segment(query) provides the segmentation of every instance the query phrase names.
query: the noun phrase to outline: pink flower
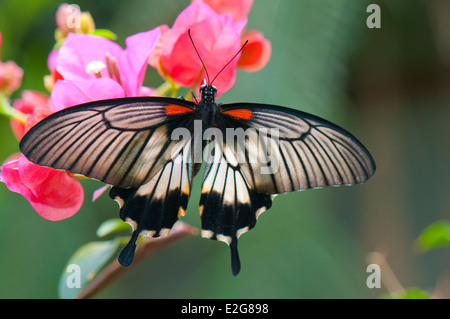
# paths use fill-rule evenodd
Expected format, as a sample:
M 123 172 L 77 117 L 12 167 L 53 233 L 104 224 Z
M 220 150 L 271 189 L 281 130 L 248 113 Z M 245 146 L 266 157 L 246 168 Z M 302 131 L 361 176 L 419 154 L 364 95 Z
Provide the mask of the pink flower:
M 0 61 L 0 91 L 4 91 L 8 96 L 14 92 L 21 86 L 23 74 L 23 71 L 15 62 L 11 61 L 4 62 L 4 63 Z M 0 32 L 0 49 L 2 42 L 2 36 Z
M 93 19 L 89 12 L 81 12 L 79 6 L 63 3 L 59 7 L 56 13 L 56 21 L 57 29 L 55 33 L 55 37 L 57 41 L 64 38 L 67 34 L 71 32 L 88 34 L 95 30 L 95 24 Z
M 149 94 L 148 90 L 141 88 L 149 56 L 158 41 L 160 34 L 159 28 L 131 36 L 126 39 L 127 48 L 124 50 L 112 41 L 96 36 L 73 34 L 69 34 L 60 50 L 51 53 L 48 60 L 48 64 L 53 76 L 52 86 L 51 101 L 43 94 L 32 91 L 24 91 L 21 98 L 14 103 L 13 107 L 26 115 L 25 124 L 12 120 L 12 128 L 19 140 L 33 126 L 48 115 L 68 107 L 90 101 L 128 96 L 135 96 L 144 93 Z M 11 160 L 1 166 L 0 179 L 11 191 L 19 193 L 24 196 L 41 216 L 50 220 L 60 220 L 70 217 L 80 209 L 84 198 L 83 188 L 78 180 L 72 177 L 71 173 L 40 166 L 32 163 L 23 156 L 19 158 Z
M 161 58 L 164 42 L 170 30 L 170 28 L 166 25 L 162 25 L 158 27 L 161 35 L 158 42 L 149 57 L 148 62 L 151 66 L 157 70 L 160 75 L 164 78 L 168 75 L 162 63 Z
M 70 217 L 80 209 L 84 199 L 84 192 L 80 183 L 71 173 L 40 166 L 32 163 L 23 156 L 17 159 L 12 158 L 0 168 L 0 181 L 4 182 L 10 190 L 19 193 L 25 197 L 36 211 L 43 217 L 50 220 L 60 220 Z M 73 105 L 98 99 L 119 97 L 124 96 L 123 88 L 116 82 L 109 78 L 101 78 L 99 79 L 77 80 L 73 81 L 61 80 L 57 82 L 52 92 L 52 104 L 46 95 L 35 91 L 24 91 L 21 99 L 15 101 L 13 107 L 26 115 L 26 120 L 24 124 L 15 120 L 11 122 L 13 131 L 19 140 L 33 126 L 41 120 L 51 114 L 62 109 Z M 96 196 L 100 195 L 99 191 Z
M 241 38 L 243 43 L 248 40 L 247 44 L 243 50 L 238 61 L 237 67 L 245 71 L 252 72 L 258 71 L 265 67 L 269 60 L 271 55 L 271 42 L 264 38 L 262 32 L 251 30 L 242 34 Z M 240 21 L 247 18 L 254 0 L 192 0 L 192 2 L 196 2 L 200 1 L 207 4 L 218 13 L 223 14 L 227 13 L 231 15 L 234 21 Z
M 56 112 L 69 107 L 80 104 L 92 101 L 99 100 L 125 97 L 125 93 L 122 87 L 115 81 L 109 78 L 98 78 L 100 79 L 76 80 L 58 80 L 54 87 L 51 94 L 51 106 L 53 111 Z
M 77 32 L 77 27 L 79 28 L 81 12 L 79 7 L 75 5 L 71 5 L 66 3 L 62 3 L 58 8 L 55 16 L 57 28 L 66 36 L 69 32 Z
M 51 92 L 55 83 L 59 80 L 63 79 L 62 75 L 56 70 L 56 62 L 59 51 L 60 50 L 52 50 L 49 55 L 47 59 L 47 64 L 50 71 L 49 75 L 44 76 L 44 84 L 46 89 Z
M 159 29 L 137 34 L 126 39 L 127 46 L 125 50 L 110 40 L 90 35 L 69 34 L 60 50 L 51 53 L 48 60 L 49 69 L 60 78 L 52 87 L 50 100 L 33 92 L 28 92 L 24 95 L 22 100 L 17 101 L 15 107 L 27 115 L 27 119 L 22 128 L 18 123 L 13 123 L 13 128 L 20 139 L 27 130 L 39 121 L 50 114 L 71 106 L 91 101 L 104 99 L 138 95 L 144 92 L 142 84 L 149 56 L 159 38 Z M 78 180 L 70 177 L 70 173 L 43 167 L 31 163 L 25 157 L 6 164 L 2 167 L 1 180 L 6 183 L 9 189 L 19 193 L 29 200 L 31 204 L 40 215 L 47 219 L 58 220 L 70 217 L 78 211 L 81 206 L 84 196 L 83 190 Z
M 249 13 L 253 3 L 253 0 L 196 0 L 192 0 L 192 3 L 197 2 L 202 2 L 208 4 L 216 13 L 223 14 L 227 13 L 231 15 L 234 21 L 240 21 L 246 19 Z
M 11 124 L 12 130 L 17 139 L 20 140 L 24 136 L 27 131 L 37 123 L 49 115 L 53 113 L 50 108 L 48 96 L 40 92 L 30 90 L 26 90 L 22 92 L 22 98 L 15 100 L 13 104 L 13 108 L 21 112 L 26 116 L 24 124 L 16 120 L 11 120 Z
M 27 199 L 35 210 L 44 218 L 51 220 L 61 220 L 70 217 L 80 209 L 84 199 L 84 194 L 83 189 L 80 183 L 77 179 L 71 177 L 70 173 L 40 166 L 29 162 L 26 157 L 15 154 L 8 159 L 3 166 L 0 167 L 0 181 L 5 183 L 9 189 L 22 195 Z M 11 120 L 12 129 L 19 141 L 29 129 L 44 118 L 53 113 L 47 96 L 39 92 L 26 90 L 22 92 L 22 98 L 15 101 L 12 107 L 25 115 L 25 124 L 15 120 Z
M 268 62 L 270 58 L 271 54 L 271 42 L 264 38 L 263 34 L 257 31 L 252 30 L 244 34 L 243 40 L 248 40 L 248 42 L 241 53 L 237 66 L 242 69 L 249 72 L 253 72 L 261 70 Z
M 161 52 L 161 62 L 166 72 L 176 84 L 185 87 L 198 88 L 201 83 L 206 76 L 200 60 L 197 55 L 188 34 L 189 28 L 193 40 L 204 62 L 210 76 L 214 77 L 239 50 L 241 46 L 241 33 L 246 23 L 246 19 L 235 23 L 229 14 L 219 14 L 207 5 L 201 2 L 194 2 L 182 11 L 165 37 Z M 217 87 L 219 95 L 231 88 L 235 80 L 237 59 L 234 59 L 215 81 L 213 85 Z
M 0 181 L 4 182 L 9 190 L 20 194 L 26 198 L 39 215 L 46 219 L 54 221 L 65 219 L 71 217 L 80 209 L 84 199 L 84 194 L 83 189 L 79 181 L 71 177 L 65 172 L 39 166 L 30 162 L 23 156 L 19 158 L 8 162 L 1 166 Z
M 40 166 L 29 162 L 26 157 L 15 154 L 8 159 L 3 166 L 0 167 L 0 181 L 5 183 L 9 190 L 16 192 L 22 195 L 27 199 L 38 214 L 47 219 L 52 220 L 61 220 L 70 217 L 80 209 L 84 199 L 84 194 L 83 189 L 80 183 L 77 179 L 71 177 L 70 173 Z M 15 101 L 12 107 L 25 114 L 25 124 L 15 120 L 11 120 L 12 129 L 19 141 L 27 131 L 37 123 L 49 115 L 53 113 L 49 99 L 45 94 L 34 91 L 26 90 L 22 92 L 22 98 Z
M 8 61 L 4 63 L 0 63 L 0 90 L 5 90 L 8 95 L 18 90 L 22 83 L 23 71 L 14 61 Z
M 142 90 L 142 85 L 147 66 L 147 62 L 150 55 L 157 43 L 160 36 L 159 27 L 149 31 L 136 34 L 126 39 L 126 49 L 122 49 L 119 45 L 107 39 L 98 36 L 69 33 L 58 53 L 54 64 L 56 72 L 65 80 L 93 80 L 100 77 L 112 79 L 120 85 L 125 93 L 125 96 L 138 96 L 144 93 L 148 94 L 148 90 Z M 97 72 L 89 72 L 89 65 L 94 62 L 101 62 L 106 68 Z

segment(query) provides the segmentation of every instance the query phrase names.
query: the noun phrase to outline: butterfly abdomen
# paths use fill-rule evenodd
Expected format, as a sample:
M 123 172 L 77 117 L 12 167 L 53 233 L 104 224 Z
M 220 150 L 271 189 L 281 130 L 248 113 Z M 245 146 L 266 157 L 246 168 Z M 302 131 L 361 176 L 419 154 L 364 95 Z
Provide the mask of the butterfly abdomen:
M 201 100 L 198 105 L 199 109 L 199 116 L 197 117 L 201 118 L 202 122 L 202 127 L 203 131 L 207 129 L 208 128 L 216 126 L 218 114 L 219 114 L 219 107 L 217 103 L 209 101 L 207 101 Z

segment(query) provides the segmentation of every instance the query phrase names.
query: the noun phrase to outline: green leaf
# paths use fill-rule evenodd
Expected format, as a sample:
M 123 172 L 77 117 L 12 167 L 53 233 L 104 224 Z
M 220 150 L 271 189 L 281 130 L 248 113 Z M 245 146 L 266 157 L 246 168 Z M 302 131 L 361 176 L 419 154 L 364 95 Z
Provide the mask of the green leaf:
M 386 299 L 429 299 L 430 297 L 429 293 L 419 288 L 415 287 L 411 287 L 401 292 L 397 293 L 383 295 L 381 298 Z
M 130 229 L 130 225 L 119 218 L 113 218 L 103 222 L 98 228 L 96 232 L 96 235 L 101 238 L 114 233 L 125 230 L 129 230 Z
M 117 35 L 111 31 L 107 29 L 96 29 L 90 34 L 98 36 L 111 40 L 115 41 L 117 39 Z
M 120 244 L 118 240 L 112 240 L 108 241 L 91 242 L 80 247 L 72 256 L 68 262 L 60 278 L 58 289 L 60 298 L 67 299 L 74 298 L 98 273 L 111 258 L 115 255 Z
M 425 252 L 431 249 L 443 247 L 450 246 L 450 221 L 442 220 L 444 221 L 439 221 L 432 224 L 425 229 L 419 236 L 416 240 L 415 244 L 418 250 Z

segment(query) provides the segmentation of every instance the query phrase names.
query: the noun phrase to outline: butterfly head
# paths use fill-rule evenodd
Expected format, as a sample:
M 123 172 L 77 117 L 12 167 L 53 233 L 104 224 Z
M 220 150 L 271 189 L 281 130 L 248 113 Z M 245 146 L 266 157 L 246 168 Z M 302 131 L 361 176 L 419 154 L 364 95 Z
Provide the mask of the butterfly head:
M 202 101 L 206 102 L 210 102 L 214 103 L 215 101 L 215 97 L 217 93 L 217 88 L 210 84 L 206 84 L 206 81 L 204 81 L 204 83 L 200 88 L 201 97 Z

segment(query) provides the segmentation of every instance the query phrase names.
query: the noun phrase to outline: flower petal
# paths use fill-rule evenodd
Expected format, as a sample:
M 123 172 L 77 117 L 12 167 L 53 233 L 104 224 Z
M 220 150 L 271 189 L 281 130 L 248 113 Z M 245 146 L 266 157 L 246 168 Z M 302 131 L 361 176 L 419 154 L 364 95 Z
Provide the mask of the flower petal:
M 6 184 L 7 188 L 11 191 L 21 194 L 25 197 L 32 197 L 32 192 L 21 182 L 18 166 L 20 157 L 12 160 L 8 160 L 1 166 L 0 177 L 0 181 Z
M 25 114 L 26 118 L 25 123 L 22 123 L 16 120 L 11 120 L 11 127 L 14 134 L 17 138 L 19 140 L 24 136 L 27 131 L 37 123 L 52 113 L 49 104 L 49 100 L 48 96 L 40 92 L 30 90 L 26 90 L 22 92 L 21 99 L 15 100 L 13 104 L 13 108 Z
M 247 18 L 253 3 L 253 0 L 196 0 L 192 0 L 192 2 L 196 2 L 200 1 L 207 4 L 212 8 L 218 13 L 222 14 L 227 13 L 231 15 L 234 21 L 239 21 Z
M 51 103 L 54 112 L 76 105 L 97 100 L 120 98 L 125 96 L 123 89 L 117 82 L 109 78 L 98 78 L 100 79 L 84 80 L 75 80 L 71 81 L 67 80 L 61 80 L 56 82 L 51 94 Z
M 93 61 L 100 61 L 106 64 L 105 55 L 107 52 L 113 56 L 119 56 L 123 50 L 119 45 L 114 42 L 99 36 L 69 33 L 60 49 L 56 59 L 56 69 L 63 78 L 67 80 L 78 80 L 94 78 L 94 75 L 86 73 L 86 66 Z
M 23 156 L 16 160 L 5 164 L 1 167 L 0 178 L 12 192 L 16 192 L 24 196 L 30 203 L 39 215 L 46 219 L 54 221 L 68 218 L 72 216 L 81 208 L 84 198 L 84 194 L 83 189 L 79 181 L 70 177 L 66 172 L 40 166 L 32 163 Z
M 118 58 L 118 63 L 123 87 L 127 96 L 135 96 L 139 95 L 139 89 L 142 85 L 149 58 L 151 53 L 157 44 L 161 34 L 159 28 L 154 29 L 149 31 L 136 34 L 131 36 L 126 39 L 126 49 Z
M 111 185 L 104 185 L 104 186 L 94 191 L 93 194 L 92 200 L 93 202 L 97 200 L 110 186 Z
M 63 34 L 67 34 L 70 32 L 75 32 L 76 30 L 77 23 L 76 19 L 79 19 L 81 14 L 80 8 L 76 5 L 66 4 L 68 3 L 62 3 L 58 8 L 56 12 L 56 22 L 57 28 L 63 32 Z
M 19 89 L 22 83 L 23 71 L 16 63 L 12 61 L 8 61 L 3 63 L 0 60 L 0 90 L 3 90 L 7 92 L 7 94 L 11 94 Z
M 196 2 L 198 3 L 193 3 L 183 10 L 177 17 L 170 31 L 170 34 L 166 40 L 164 44 L 164 51 L 172 51 L 172 48 L 178 37 L 185 33 L 190 25 L 193 25 L 208 18 L 218 16 L 213 9 L 207 5 L 201 2 Z
M 260 32 L 252 30 L 247 32 L 243 37 L 243 40 L 248 40 L 247 44 L 244 48 L 239 59 L 237 66 L 242 69 L 246 71 L 253 72 L 258 71 L 265 67 L 269 60 L 271 55 L 271 42 L 264 38 L 264 35 Z
M 148 62 L 151 66 L 157 70 L 160 75 L 164 78 L 168 75 L 165 71 L 161 61 L 161 57 L 163 46 L 165 39 L 168 34 L 170 30 L 170 28 L 166 25 L 162 25 L 158 27 L 161 35 L 155 47 L 151 53 L 149 57 Z
M 206 76 L 203 69 L 201 62 L 196 53 L 187 32 L 190 28 L 190 33 L 199 53 L 203 60 L 210 76 L 214 77 L 239 50 L 241 44 L 240 35 L 246 23 L 246 19 L 235 24 L 229 15 L 221 15 L 217 14 L 208 6 L 200 2 L 197 2 L 192 4 L 180 14 L 166 38 L 162 52 L 162 61 L 165 68 L 176 84 L 187 87 L 197 86 L 198 87 Z M 235 59 L 227 66 L 213 84 L 218 88 L 218 96 L 230 88 L 234 84 L 237 59 Z

